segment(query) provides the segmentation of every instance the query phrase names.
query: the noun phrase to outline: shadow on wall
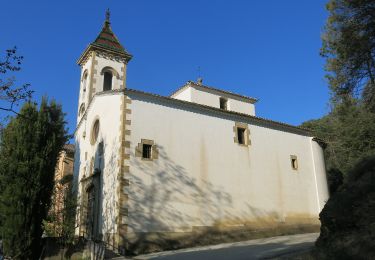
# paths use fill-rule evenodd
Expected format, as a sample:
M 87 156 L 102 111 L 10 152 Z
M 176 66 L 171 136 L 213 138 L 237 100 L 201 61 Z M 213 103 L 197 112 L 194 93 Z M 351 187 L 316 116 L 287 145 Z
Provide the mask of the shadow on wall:
M 135 253 L 156 251 L 162 249 L 174 249 L 189 246 L 209 244 L 217 242 L 240 240 L 248 237 L 249 234 L 243 234 L 250 230 L 251 226 L 247 227 L 243 216 L 248 216 L 247 219 L 265 219 L 275 221 L 279 218 L 277 212 L 268 212 L 252 207 L 249 201 L 240 212 L 242 216 L 238 216 L 233 209 L 232 196 L 219 187 L 209 182 L 209 176 L 204 176 L 198 179 L 193 177 L 181 166 L 175 163 L 168 155 L 163 147 L 157 146 L 159 159 L 152 161 L 143 161 L 140 157 L 133 159 L 130 171 L 129 202 L 128 233 L 129 251 Z M 231 234 L 227 231 L 231 230 Z
M 115 246 L 115 240 L 116 220 L 117 216 L 116 205 L 117 181 L 117 174 L 119 170 L 118 165 L 118 160 L 116 151 L 118 151 L 117 145 L 119 143 L 114 141 L 110 146 L 103 139 L 103 152 L 101 158 L 101 164 L 97 166 L 99 166 L 102 172 L 101 177 L 101 184 L 100 188 L 101 192 L 100 203 L 100 220 L 98 224 L 100 232 L 105 236 L 100 239 L 104 241 L 113 247 Z M 111 147 L 116 147 L 112 152 Z M 108 153 L 110 155 L 108 158 Z
M 78 229 L 78 221 L 77 221 L 79 217 L 78 213 L 80 210 L 79 198 L 78 194 L 79 186 L 79 177 L 81 161 L 80 156 L 81 150 L 80 145 L 80 141 L 79 143 L 76 139 L 75 146 L 75 152 L 74 157 L 73 172 L 72 191 L 72 196 L 75 201 L 77 206 L 75 214 L 75 234 L 77 234 L 76 229 Z
M 238 210 L 238 204 L 234 203 L 232 196 L 221 187 L 213 184 L 209 181 L 209 176 L 203 174 L 198 178 L 193 177 L 186 169 L 173 161 L 162 146 L 157 146 L 158 152 L 158 159 L 151 161 L 145 161 L 138 157 L 131 150 L 131 162 L 130 173 L 125 176 L 130 179 L 130 186 L 126 189 L 129 195 L 128 224 L 128 235 L 124 238 L 128 243 L 128 250 L 134 253 L 155 251 L 162 249 L 174 249 L 188 246 L 205 245 L 215 243 L 236 241 L 259 237 L 258 226 L 249 225 L 251 220 L 257 224 L 263 221 L 262 225 L 267 225 L 272 222 L 276 224 L 268 228 L 279 229 L 267 233 L 271 235 L 301 233 L 301 228 L 293 231 L 289 228 L 276 226 L 280 219 L 276 211 L 267 211 L 251 206 L 252 202 L 243 198 L 243 207 Z M 102 147 L 98 146 L 94 158 L 92 170 L 96 168 L 101 170 L 98 193 L 97 224 L 97 238 L 115 247 L 115 237 L 117 213 L 116 207 L 117 199 L 117 174 L 118 170 L 117 143 L 108 144 L 102 139 Z M 90 158 L 87 158 L 86 171 L 86 177 L 90 172 Z M 76 187 L 81 184 L 75 176 Z M 77 145 L 77 154 L 81 153 L 78 143 Z M 83 207 L 82 200 L 78 197 L 78 202 Z M 82 225 L 85 217 L 83 215 L 80 220 Z M 77 212 L 84 212 L 79 207 Z M 81 195 L 85 195 L 84 188 Z
M 75 157 L 79 159 L 75 161 L 75 175 L 73 180 L 74 190 L 74 195 L 77 200 L 76 226 L 79 230 L 79 236 L 84 236 L 96 240 L 100 240 L 105 242 L 111 246 L 115 246 L 115 233 L 117 212 L 115 207 L 116 203 L 117 174 L 118 170 L 118 160 L 115 153 L 110 150 L 117 146 L 117 142 L 113 142 L 112 146 L 108 145 L 103 139 L 97 144 L 95 153 L 93 157 L 89 158 L 82 162 L 80 160 L 80 146 L 77 141 Z M 93 185 L 95 189 L 94 206 L 88 210 L 88 188 Z M 90 233 L 87 227 L 91 225 L 91 229 Z M 79 180 L 79 170 L 81 175 Z M 80 194 L 77 193 L 80 188 Z M 91 209 L 91 213 L 87 212 Z
M 199 180 L 192 177 L 188 174 L 184 168 L 174 163 L 167 155 L 163 147 L 158 146 L 158 159 L 152 162 L 140 160 L 142 158 L 136 158 L 133 162 L 130 172 L 131 179 L 129 192 L 130 206 L 129 222 L 133 232 L 165 232 L 178 230 L 181 231 L 190 231 L 193 226 L 206 226 L 215 221 L 221 213 L 221 208 L 230 206 L 232 202 L 230 195 L 216 188 L 206 180 Z

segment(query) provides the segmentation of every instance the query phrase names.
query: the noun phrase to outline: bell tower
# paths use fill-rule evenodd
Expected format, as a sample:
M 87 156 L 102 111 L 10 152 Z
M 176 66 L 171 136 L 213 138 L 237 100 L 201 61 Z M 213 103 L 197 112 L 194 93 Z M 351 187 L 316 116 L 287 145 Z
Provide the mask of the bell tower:
M 107 91 L 112 91 L 124 89 L 126 88 L 126 70 L 128 62 L 132 59 L 132 55 L 125 50 L 112 30 L 110 20 L 110 13 L 107 9 L 104 23 L 101 31 L 94 42 L 90 43 L 78 60 L 77 63 L 81 68 L 81 75 L 79 96 L 77 120 L 77 124 L 79 122 L 96 93 Z

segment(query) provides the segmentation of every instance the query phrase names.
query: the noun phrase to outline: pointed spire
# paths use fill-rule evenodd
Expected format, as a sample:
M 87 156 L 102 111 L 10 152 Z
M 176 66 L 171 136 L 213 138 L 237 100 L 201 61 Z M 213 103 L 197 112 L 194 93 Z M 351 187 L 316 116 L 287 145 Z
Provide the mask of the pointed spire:
M 105 15 L 105 21 L 103 25 L 103 27 L 101 31 L 95 40 L 95 41 L 90 44 L 85 51 L 81 56 L 78 61 L 78 65 L 80 63 L 83 58 L 90 49 L 95 49 L 111 53 L 120 57 L 124 57 L 126 61 L 129 61 L 132 57 L 132 55 L 126 51 L 119 41 L 115 34 L 113 32 L 110 25 L 110 13 L 109 9 L 107 9 Z

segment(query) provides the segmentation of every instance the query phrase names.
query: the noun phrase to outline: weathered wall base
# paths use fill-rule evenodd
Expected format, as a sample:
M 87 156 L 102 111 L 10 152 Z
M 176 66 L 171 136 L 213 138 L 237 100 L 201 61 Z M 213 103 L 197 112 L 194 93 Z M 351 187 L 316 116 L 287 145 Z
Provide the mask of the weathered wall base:
M 189 232 L 147 232 L 128 233 L 128 240 L 127 255 L 135 255 L 147 253 L 191 247 L 201 246 L 215 244 L 242 241 L 260 238 L 303 233 L 319 232 L 320 226 L 317 220 L 310 219 L 305 222 L 299 224 L 293 223 L 271 223 L 268 227 L 264 226 L 260 228 L 261 225 L 257 224 L 258 228 L 255 228 L 256 225 L 248 223 L 241 226 L 224 226 L 202 227 L 193 227 L 193 230 Z

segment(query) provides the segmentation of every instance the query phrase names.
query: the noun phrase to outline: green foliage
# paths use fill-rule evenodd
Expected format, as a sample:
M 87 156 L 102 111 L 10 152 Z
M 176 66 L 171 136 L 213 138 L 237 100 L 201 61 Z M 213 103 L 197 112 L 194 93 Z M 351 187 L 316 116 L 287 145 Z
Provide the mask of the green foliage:
M 3 237 L 5 254 L 17 259 L 38 259 L 41 250 L 42 220 L 46 218 L 49 207 L 54 184 L 54 172 L 59 153 L 63 145 L 67 140 L 67 132 L 65 128 L 64 114 L 60 106 L 53 101 L 49 103 L 44 98 L 39 108 L 34 104 L 26 103 L 15 118 L 11 118 L 9 123 L 2 132 L 0 147 L 0 218 L 2 223 L 0 232 Z
M 346 174 L 351 167 L 362 158 L 375 153 L 375 83 L 374 79 L 375 71 L 375 0 L 329 0 L 327 7 L 329 15 L 325 28 L 321 53 L 327 59 L 326 66 L 332 97 L 332 111 L 321 119 L 304 122 L 302 126 L 313 130 L 317 136 L 325 140 L 328 144 L 325 153 L 328 174 L 333 173 L 330 169 L 336 169 Z
M 353 99 L 349 101 L 339 104 L 338 103 L 331 113 L 321 119 L 308 121 L 302 124 L 303 127 L 311 129 L 319 137 L 323 139 L 327 142 L 327 147 L 325 150 L 326 165 L 328 170 L 335 168 L 346 174 L 349 169 L 362 158 L 370 155 L 375 154 L 375 114 L 365 108 L 363 104 Z
M 321 224 L 321 234 L 316 244 L 317 247 L 318 259 L 375 259 L 375 230 L 374 228 L 375 218 L 375 156 L 369 157 L 362 160 L 351 169 L 343 186 L 334 194 L 331 197 L 320 214 Z
M 51 210 L 48 215 L 47 220 L 43 222 L 44 228 L 48 236 L 53 237 L 58 237 L 60 241 L 61 245 L 66 246 L 72 244 L 74 240 L 75 222 L 75 216 L 77 205 L 76 196 L 73 195 L 72 187 L 73 175 L 66 175 L 57 183 L 54 185 L 61 185 L 59 189 L 54 188 L 54 203 L 58 203 L 61 207 L 59 211 Z
M 370 107 L 375 108 L 375 43 L 375 0 L 330 0 L 327 5 L 327 9 L 330 13 L 325 28 L 325 32 L 323 36 L 323 45 L 320 53 L 327 58 L 326 69 L 329 73 L 327 76 L 331 90 L 333 94 L 333 101 L 341 101 L 351 97 L 358 97 L 358 94 L 362 93 L 363 88 L 366 88 L 365 95 Z
M 340 170 L 333 168 L 327 172 L 327 178 L 329 189 L 331 195 L 335 193 L 342 185 L 344 181 L 343 174 Z
M 74 240 L 75 232 L 75 220 L 77 205 L 76 196 L 73 196 L 72 191 L 72 183 L 69 183 L 69 188 L 67 192 L 67 196 L 64 197 L 64 204 L 62 226 L 62 233 L 60 237 L 61 239 L 62 244 L 67 245 L 72 244 Z
M 328 145 L 325 152 L 331 196 L 320 214 L 321 226 L 321 234 L 316 243 L 318 259 L 375 259 L 375 231 L 374 227 L 375 219 L 375 81 L 375 0 L 330 0 L 327 6 L 330 15 L 326 25 L 323 41 L 322 55 L 327 58 L 326 68 L 328 72 L 329 85 L 332 92 L 332 101 L 333 109 L 328 115 L 320 119 L 306 122 L 302 125 L 311 129 L 320 137 L 326 140 Z M 344 181 L 341 172 L 345 175 Z

